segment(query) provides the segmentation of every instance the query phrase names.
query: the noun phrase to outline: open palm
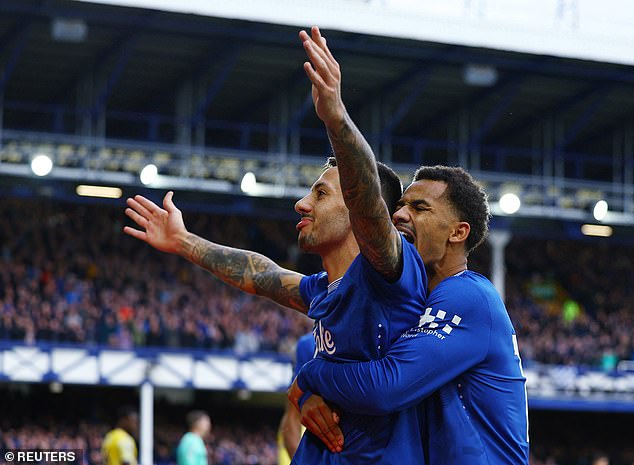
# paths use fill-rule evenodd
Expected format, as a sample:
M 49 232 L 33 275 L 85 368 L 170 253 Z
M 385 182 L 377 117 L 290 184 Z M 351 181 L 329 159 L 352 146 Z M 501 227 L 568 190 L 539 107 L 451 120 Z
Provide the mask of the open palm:
M 136 229 L 128 226 L 124 227 L 124 232 L 129 235 L 145 242 L 159 250 L 169 253 L 177 253 L 183 236 L 187 234 L 181 211 L 172 203 L 173 193 L 172 190 L 165 195 L 162 208 L 150 200 L 140 195 L 127 199 L 128 208 L 124 211 L 142 230 Z

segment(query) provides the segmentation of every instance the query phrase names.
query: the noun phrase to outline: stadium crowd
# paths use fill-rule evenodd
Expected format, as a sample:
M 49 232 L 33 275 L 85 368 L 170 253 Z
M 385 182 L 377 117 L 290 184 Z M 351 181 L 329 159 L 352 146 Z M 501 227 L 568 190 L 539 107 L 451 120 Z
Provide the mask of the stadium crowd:
M 124 217 L 119 209 L 82 206 L 43 205 L 33 202 L 7 201 L 0 208 L 0 340 L 110 345 L 119 348 L 144 347 L 187 347 L 203 349 L 232 349 L 238 352 L 275 351 L 292 351 L 296 338 L 310 329 L 310 321 L 305 317 L 282 308 L 267 300 L 243 294 L 229 287 L 182 259 L 157 252 L 121 233 Z M 258 248 L 276 260 L 284 262 L 294 243 L 292 224 L 268 220 L 250 221 L 238 218 L 190 215 L 189 222 L 200 234 L 241 247 Z M 283 237 L 290 231 L 291 238 Z
M 125 220 L 121 208 L 5 199 L 0 206 L 0 340 L 31 344 L 37 342 L 100 344 L 121 348 L 160 347 L 232 350 L 244 353 L 264 350 L 292 353 L 295 339 L 310 329 L 310 320 L 267 301 L 235 291 L 184 260 L 158 252 L 120 232 Z M 620 245 L 522 238 L 516 237 L 507 246 L 507 306 L 516 327 L 525 363 L 587 364 L 612 369 L 619 359 L 632 358 L 633 288 L 632 248 Z M 286 266 L 308 273 L 316 270 L 319 264 L 305 259 L 296 250 L 294 222 L 186 213 L 187 225 L 195 232 L 218 242 L 260 251 Z M 0 448 L 76 448 L 85 450 L 85 464 L 101 464 L 100 450 L 102 438 L 111 425 L 101 417 L 81 416 L 74 421 L 60 422 L 66 415 L 35 415 L 17 422 L 20 412 L 0 418 Z M 268 465 L 276 463 L 275 422 L 249 422 L 249 428 L 236 421 L 216 422 L 208 442 L 211 465 Z M 606 444 L 589 443 L 580 449 L 572 439 L 566 447 L 550 439 L 539 438 L 532 451 L 531 465 L 590 465 Z M 162 465 L 174 464 L 174 449 L 184 429 L 172 418 L 157 419 L 155 427 L 155 460 Z M 486 247 L 469 259 L 471 268 L 488 274 L 490 250 Z M 611 465 L 632 465 L 632 453 L 614 448 L 608 450 Z
M 243 353 L 262 351 L 292 352 L 296 338 L 311 328 L 310 320 L 264 299 L 240 293 L 180 258 L 158 252 L 120 232 L 125 220 L 122 209 L 102 206 L 50 203 L 27 200 L 5 200 L 0 210 L 0 341 L 73 343 L 106 345 L 120 348 L 147 347 L 230 349 Z M 630 284 L 634 277 L 631 247 L 580 242 L 514 238 L 506 249 L 507 305 L 518 334 L 524 363 L 534 362 L 600 366 L 608 370 L 614 368 L 619 360 L 633 358 L 634 290 Z M 221 243 L 262 252 L 285 266 L 307 272 L 316 271 L 314 260 L 304 269 L 295 245 L 296 235 L 293 222 L 272 220 L 186 213 L 186 222 L 192 231 Z M 488 248 L 484 247 L 471 260 L 470 267 L 488 274 Z
M 104 436 L 110 428 L 106 423 L 89 423 L 83 422 L 73 426 L 50 420 L 50 424 L 44 426 L 33 424 L 29 424 L 16 428 L 0 429 L 0 453 L 12 449 L 49 450 L 67 450 L 71 449 L 83 451 L 82 463 L 86 465 L 102 465 L 101 445 Z M 277 446 L 273 429 L 269 426 L 263 426 L 256 430 L 239 426 L 220 427 L 215 426 L 207 441 L 209 463 L 213 465 L 277 465 Z M 554 446 L 543 447 L 531 454 L 530 465 L 595 465 L 593 459 L 604 456 L 612 459 L 607 462 L 597 462 L 597 465 L 631 465 L 634 461 L 631 453 L 616 450 L 610 454 L 596 447 L 586 446 L 582 448 Z M 156 465 L 176 465 L 175 450 L 184 430 L 175 425 L 163 425 L 156 426 L 154 458 Z
M 131 405 L 135 402 L 134 391 L 99 387 L 65 386 L 62 392 L 51 392 L 46 384 L 15 387 L 0 384 L 0 456 L 10 449 L 60 450 L 79 449 L 83 451 L 82 463 L 86 465 L 102 465 L 101 447 L 104 436 L 114 426 L 117 408 L 123 405 Z M 553 412 L 531 412 L 532 447 L 530 465 L 634 465 L 634 449 L 629 442 L 628 417 L 609 416 L 604 414 Z M 234 400 L 226 393 L 197 393 L 193 401 L 211 414 L 213 426 L 206 440 L 210 465 L 273 465 L 277 463 L 277 447 L 275 431 L 281 411 Z M 154 433 L 154 460 L 157 465 L 175 465 L 176 446 L 186 430 L 185 417 L 191 407 L 156 397 L 155 402 Z M 594 462 L 595 457 L 608 457 L 608 462 Z
M 550 364 L 599 366 L 608 371 L 615 368 L 619 360 L 634 360 L 634 338 L 631 331 L 634 326 L 634 289 L 631 285 L 634 278 L 634 267 L 631 260 L 634 251 L 634 247 L 602 242 L 563 241 L 524 239 L 516 238 L 507 246 L 507 306 L 517 332 L 523 359 Z
M 83 454 L 81 463 L 88 465 L 103 465 L 101 447 L 104 436 L 111 427 L 106 423 L 94 423 L 82 422 L 73 425 L 61 423 L 59 418 L 54 420 L 51 418 L 44 422 L 27 424 L 20 427 L 9 427 L 0 429 L 0 451 L 20 449 L 37 450 L 81 450 Z M 208 447 L 209 463 L 215 465 L 275 465 L 277 461 L 277 449 L 274 430 L 266 425 L 256 429 L 237 426 L 215 426 L 206 443 Z M 155 427 L 155 447 L 154 456 L 156 465 L 175 465 L 175 448 L 183 434 L 183 428 L 176 425 L 162 424 Z

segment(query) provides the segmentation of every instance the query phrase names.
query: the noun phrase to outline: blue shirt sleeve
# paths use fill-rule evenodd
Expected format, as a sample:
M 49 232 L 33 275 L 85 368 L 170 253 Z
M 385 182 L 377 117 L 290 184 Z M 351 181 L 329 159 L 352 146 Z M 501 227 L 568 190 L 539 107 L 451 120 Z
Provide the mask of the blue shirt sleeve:
M 295 364 L 294 369 L 293 378 L 295 378 L 303 366 L 314 357 L 315 353 L 315 341 L 314 337 L 312 333 L 308 333 L 300 338 L 296 344 L 295 359 Z
M 398 311 L 402 302 L 408 302 L 415 296 L 425 300 L 427 287 L 427 277 L 423 262 L 417 250 L 414 245 L 405 240 L 401 233 L 402 251 L 402 260 L 403 268 L 401 274 L 397 280 L 393 282 L 388 282 L 383 275 L 376 271 L 371 264 L 365 257 L 361 255 L 361 261 L 364 272 L 363 278 L 369 281 L 373 289 L 383 297 L 391 302 L 394 309 Z
M 367 362 L 349 363 L 330 362 L 323 359 L 314 359 L 304 366 L 298 376 L 298 385 L 303 390 L 308 390 L 344 407 L 348 411 L 361 414 L 382 415 L 413 406 L 445 384 L 484 360 L 488 351 L 491 328 L 491 315 L 486 298 L 476 288 L 457 278 L 448 278 L 432 292 L 425 314 L 421 316 L 419 325 L 406 332 L 392 345 L 384 358 Z
M 300 285 L 299 290 L 302 298 L 307 307 L 310 307 L 311 302 L 316 295 L 321 291 L 320 286 L 320 280 L 323 280 L 325 275 L 326 282 L 327 284 L 327 274 L 323 272 L 322 272 L 308 276 L 303 276 L 300 281 Z

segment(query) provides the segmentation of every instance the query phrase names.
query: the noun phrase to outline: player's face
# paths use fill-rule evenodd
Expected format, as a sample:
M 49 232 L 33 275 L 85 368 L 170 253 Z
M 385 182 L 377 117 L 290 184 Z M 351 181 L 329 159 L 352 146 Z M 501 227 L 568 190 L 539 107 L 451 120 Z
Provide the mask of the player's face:
M 414 244 L 427 266 L 440 262 L 445 256 L 449 242 L 449 238 L 458 221 L 457 217 L 444 194 L 447 188 L 447 183 L 440 181 L 421 180 L 413 183 L 406 189 L 398 205 L 397 210 L 393 216 L 393 221 L 397 229 L 402 232 L 407 240 Z
M 306 252 L 315 253 L 323 256 L 327 252 L 341 245 L 352 233 L 348 210 L 344 202 L 339 181 L 338 170 L 335 166 L 326 170 L 312 186 L 310 193 L 296 203 L 295 210 L 302 216 L 296 227 L 299 233 L 298 242 L 300 249 Z
M 134 436 L 137 436 L 139 427 L 139 419 L 138 414 L 134 413 L 133 414 L 129 414 L 125 419 L 124 429 L 129 433 Z
M 202 432 L 203 437 L 209 434 L 211 430 L 212 427 L 210 418 L 208 416 L 204 416 L 199 419 L 200 424 L 200 428 Z

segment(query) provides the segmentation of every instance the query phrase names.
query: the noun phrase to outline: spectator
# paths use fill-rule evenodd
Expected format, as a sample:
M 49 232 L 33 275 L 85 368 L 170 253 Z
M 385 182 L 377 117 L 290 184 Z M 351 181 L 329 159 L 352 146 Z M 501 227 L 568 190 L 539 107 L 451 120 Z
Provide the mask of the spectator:
M 85 219 L 86 207 L 37 201 L 5 199 L 0 207 L 0 339 L 30 344 L 38 342 L 106 345 L 123 348 L 138 347 L 187 347 L 205 349 L 236 349 L 244 353 L 262 350 L 292 353 L 296 339 L 311 328 L 311 321 L 264 300 L 241 294 L 176 258 L 157 254 L 150 249 L 134 247 L 134 241 L 120 232 L 121 213 L 119 208 L 102 207 L 89 223 Z M 585 365 L 612 371 L 620 360 L 633 359 L 634 295 L 634 267 L 629 259 L 634 253 L 632 246 L 609 244 L 597 246 L 583 242 L 514 238 L 506 248 L 507 284 L 507 307 L 519 336 L 520 348 L 525 365 L 535 362 L 550 364 Z M 255 250 L 260 249 L 284 262 L 295 260 L 301 264 L 306 256 L 291 256 L 297 236 L 292 222 L 261 220 L 245 222 L 235 218 L 188 214 L 194 229 L 233 245 Z M 469 268 L 489 274 L 488 250 L 470 255 Z M 576 304 L 562 313 L 566 300 Z M 16 219 L 20 211 L 30 211 L 30 215 Z

